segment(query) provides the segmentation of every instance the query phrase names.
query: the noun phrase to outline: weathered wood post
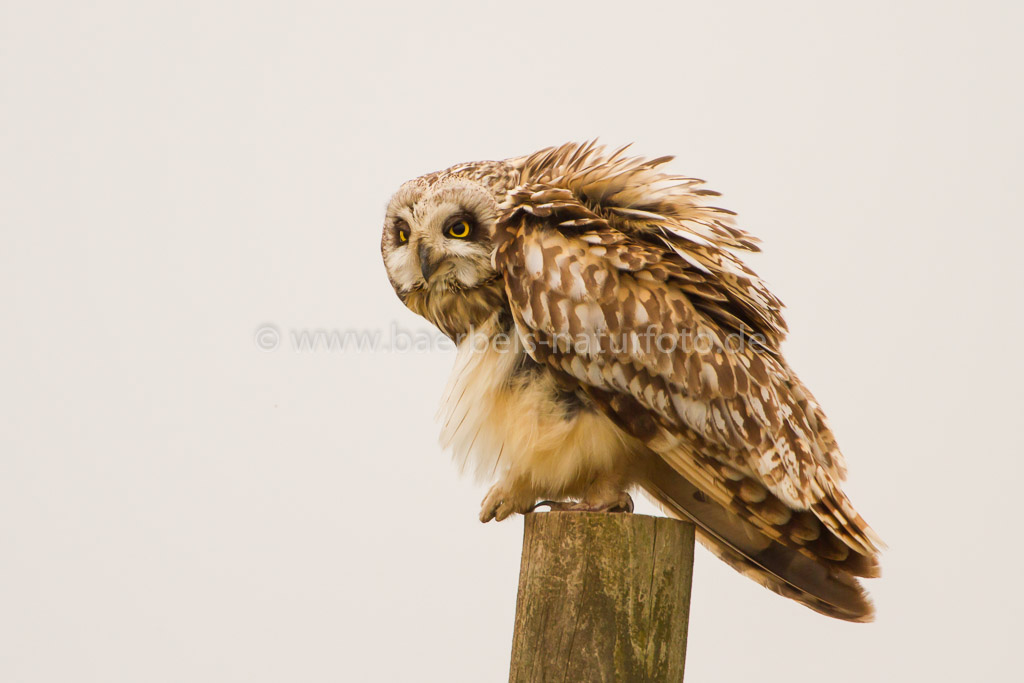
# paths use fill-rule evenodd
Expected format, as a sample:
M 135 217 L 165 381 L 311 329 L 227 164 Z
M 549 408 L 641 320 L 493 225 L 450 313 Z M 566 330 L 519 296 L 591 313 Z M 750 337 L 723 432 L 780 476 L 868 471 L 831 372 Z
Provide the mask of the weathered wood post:
M 509 683 L 561 682 L 570 683 L 655 681 L 682 682 L 683 678 L 694 546 L 694 525 L 672 519 L 629 514 L 600 514 L 576 512 L 549 512 L 526 514 Z

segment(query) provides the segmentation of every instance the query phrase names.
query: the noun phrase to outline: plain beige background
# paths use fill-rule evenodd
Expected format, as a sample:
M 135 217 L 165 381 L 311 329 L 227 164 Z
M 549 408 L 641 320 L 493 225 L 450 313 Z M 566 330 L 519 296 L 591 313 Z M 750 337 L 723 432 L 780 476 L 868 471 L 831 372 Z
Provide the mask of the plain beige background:
M 869 626 L 832 622 L 761 589 L 701 551 L 697 559 L 687 681 L 993 681 L 1013 679 L 1021 626 L 1021 337 L 1022 9 L 1014 2 L 387 3 L 178 1 L 0 2 L 0 681 L 25 682 L 501 681 L 507 676 L 522 521 L 483 526 L 475 520 L 482 488 L 458 476 L 439 448 L 433 414 L 454 355 L 449 351 L 296 351 L 292 330 L 426 331 L 429 327 L 398 304 L 377 253 L 383 207 L 402 180 L 461 161 L 519 155 L 543 146 L 598 136 L 613 145 L 635 140 L 639 154 L 677 154 L 676 170 L 706 179 L 766 247 L 752 262 L 789 306 L 788 358 L 823 402 L 851 464 L 850 495 L 889 544 L 882 580 L 870 582 L 880 617 Z M 253 337 L 267 323 L 280 334 L 278 348 L 263 352 Z

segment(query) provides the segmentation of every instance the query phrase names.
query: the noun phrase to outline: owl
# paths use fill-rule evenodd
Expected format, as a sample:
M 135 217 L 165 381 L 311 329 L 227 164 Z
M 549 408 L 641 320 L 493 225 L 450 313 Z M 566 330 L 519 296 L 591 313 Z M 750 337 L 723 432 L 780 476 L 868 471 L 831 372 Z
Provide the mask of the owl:
M 871 621 L 874 610 L 857 577 L 878 577 L 880 541 L 840 488 L 847 468 L 822 408 L 783 358 L 780 347 L 787 330 L 779 301 L 737 254 L 758 250 L 757 240 L 734 225 L 734 213 L 707 204 L 714 193 L 700 181 L 663 170 L 672 157 L 639 158 L 592 143 L 567 144 L 509 160 L 464 163 L 404 183 L 387 204 L 381 246 L 386 272 L 399 299 L 455 342 L 456 362 L 441 405 L 442 441 L 460 466 L 494 483 L 481 504 L 480 521 L 501 520 L 544 503 L 557 510 L 632 511 L 631 492 L 644 491 L 670 515 L 695 523 L 699 540 L 725 562 L 766 587 L 826 615 L 849 621 Z

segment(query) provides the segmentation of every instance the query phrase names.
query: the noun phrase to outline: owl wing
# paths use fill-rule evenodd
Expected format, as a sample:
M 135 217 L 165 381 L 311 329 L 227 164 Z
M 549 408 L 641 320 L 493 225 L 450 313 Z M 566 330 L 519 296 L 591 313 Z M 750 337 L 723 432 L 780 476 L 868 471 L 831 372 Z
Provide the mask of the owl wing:
M 507 195 L 497 229 L 494 265 L 503 273 L 515 325 L 533 359 L 572 382 L 614 421 L 643 442 L 669 466 L 655 465 L 646 488 L 669 509 L 698 523 L 721 556 L 735 566 L 746 564 L 770 588 L 792 590 L 792 577 L 777 576 L 788 567 L 813 565 L 837 577 L 850 594 L 847 618 L 863 617 L 871 610 L 851 575 L 876 576 L 879 541 L 839 488 L 846 467 L 819 406 L 787 366 L 778 349 L 785 332 L 780 303 L 732 251 L 757 249 L 751 237 L 732 226 L 729 212 L 703 206 L 699 181 L 663 174 L 655 169 L 668 158 L 647 161 L 604 152 L 593 145 L 570 145 L 541 152 L 520 162 L 520 184 Z M 704 507 L 677 499 L 685 484 L 699 491 Z M 764 558 L 781 553 L 788 560 L 785 567 Z M 666 481 L 676 474 L 684 483 Z

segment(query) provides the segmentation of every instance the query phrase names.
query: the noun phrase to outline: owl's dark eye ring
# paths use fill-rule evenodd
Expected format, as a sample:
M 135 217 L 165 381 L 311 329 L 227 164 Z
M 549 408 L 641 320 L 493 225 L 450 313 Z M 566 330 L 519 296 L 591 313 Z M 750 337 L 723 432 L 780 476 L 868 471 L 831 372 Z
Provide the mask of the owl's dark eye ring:
M 467 216 L 459 216 L 450 221 L 444 231 L 445 236 L 449 238 L 464 240 L 471 237 L 475 224 L 472 218 Z
M 394 228 L 397 241 L 401 244 L 407 243 L 409 238 L 409 231 L 407 223 L 402 220 L 398 220 L 395 224 Z

